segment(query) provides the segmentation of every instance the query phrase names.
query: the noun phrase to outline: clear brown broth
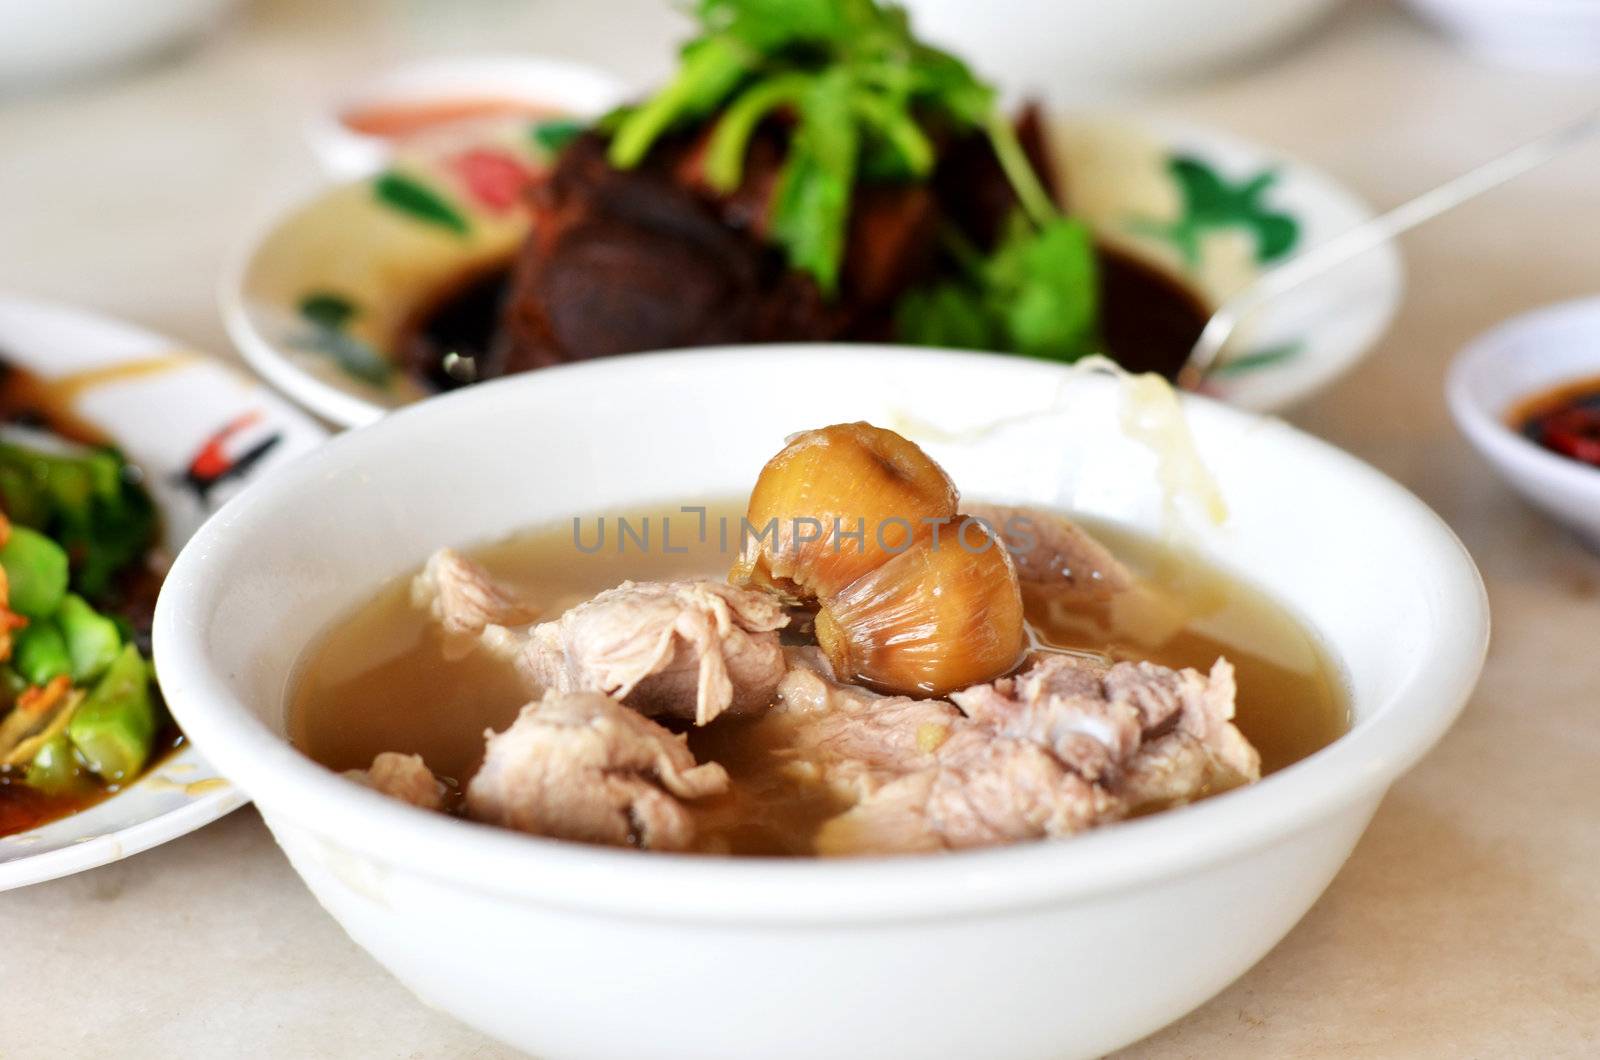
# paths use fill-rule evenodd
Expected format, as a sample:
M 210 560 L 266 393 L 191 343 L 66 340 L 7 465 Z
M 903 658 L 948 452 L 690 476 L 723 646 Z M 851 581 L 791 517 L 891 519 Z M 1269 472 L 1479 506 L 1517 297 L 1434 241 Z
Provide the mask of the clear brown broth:
M 1143 578 L 1144 590 L 1110 606 L 1066 612 L 1029 598 L 1026 613 L 1037 637 L 1047 644 L 1203 669 L 1225 655 L 1236 667 L 1239 688 L 1237 723 L 1261 753 L 1264 773 L 1282 769 L 1327 745 L 1348 729 L 1348 712 L 1341 686 L 1325 653 L 1299 621 L 1254 587 L 1175 549 L 1121 530 L 1090 524 L 1095 533 Z M 409 578 L 401 578 L 334 627 L 303 659 L 288 714 L 291 739 L 304 753 L 334 770 L 363 768 L 383 750 L 420 754 L 432 769 L 457 787 L 478 768 L 486 730 L 507 727 L 527 697 L 505 667 L 478 654 L 447 662 L 439 630 L 409 602 Z M 615 519 L 608 519 L 605 547 L 592 555 L 575 548 L 572 522 L 536 530 L 472 552 L 493 574 L 520 588 L 550 616 L 620 581 L 724 575 L 731 557 L 719 549 L 717 517 L 727 516 L 735 534 L 742 506 L 712 503 L 707 541 L 697 542 L 698 518 L 674 507 L 622 516 L 637 528 L 648 514 L 653 535 L 647 551 L 630 539 L 619 555 Z M 737 854 L 805 855 L 821 822 L 844 808 L 818 788 L 796 781 L 782 770 L 771 729 L 751 720 L 726 716 L 687 735 L 698 758 L 722 762 L 734 779 L 732 795 L 696 806 L 702 850 Z M 661 519 L 670 514 L 671 544 L 681 555 L 661 551 Z M 583 521 L 582 541 L 593 547 L 595 519 Z

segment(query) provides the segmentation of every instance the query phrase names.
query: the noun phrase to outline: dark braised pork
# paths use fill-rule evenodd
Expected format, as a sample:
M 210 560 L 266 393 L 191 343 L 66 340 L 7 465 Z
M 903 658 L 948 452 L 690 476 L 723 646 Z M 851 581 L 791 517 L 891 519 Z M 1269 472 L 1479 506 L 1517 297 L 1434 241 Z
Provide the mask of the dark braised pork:
M 497 369 L 514 372 L 575 360 L 650 349 L 756 341 L 828 339 L 839 336 L 846 323 L 844 310 L 826 305 L 812 280 L 790 271 L 751 227 L 728 224 L 717 204 L 683 182 L 677 166 L 683 151 L 660 151 L 639 168 L 622 172 L 608 165 L 605 141 L 592 133 L 575 141 L 564 153 L 547 180 L 532 190 L 533 228 L 514 265 L 512 283 L 502 319 Z M 744 199 L 729 203 L 735 214 L 752 210 Z
M 840 291 L 828 300 L 809 276 L 789 268 L 767 238 L 771 202 L 785 155 L 783 129 L 767 128 L 752 141 L 740 187 L 728 196 L 715 194 L 700 173 L 705 134 L 662 143 L 637 169 L 617 170 L 607 162 L 605 139 L 588 133 L 569 145 L 548 177 L 531 191 L 533 230 L 516 258 L 494 353 L 479 368 L 479 378 L 626 352 L 730 343 L 851 339 L 877 341 L 892 339 L 892 307 L 902 294 L 940 269 L 939 231 L 946 222 L 980 248 L 991 247 L 1017 200 L 985 139 L 971 137 L 954 142 L 931 183 L 862 184 L 857 190 L 850 219 Z M 1048 186 L 1050 172 L 1036 110 L 1028 108 L 1019 125 L 1019 137 Z

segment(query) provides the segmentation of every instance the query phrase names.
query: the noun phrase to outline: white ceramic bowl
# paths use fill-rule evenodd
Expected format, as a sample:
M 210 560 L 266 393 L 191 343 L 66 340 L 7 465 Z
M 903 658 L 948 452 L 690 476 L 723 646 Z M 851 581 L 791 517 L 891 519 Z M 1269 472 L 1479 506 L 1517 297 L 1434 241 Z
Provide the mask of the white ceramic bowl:
M 1591 0 L 1405 0 L 1412 8 L 1456 39 L 1462 47 L 1488 61 L 1512 67 L 1557 72 L 1579 73 L 1600 70 L 1600 5 Z
M 1600 297 L 1555 305 L 1516 317 L 1472 341 L 1459 353 L 1447 380 L 1447 402 L 1458 427 L 1478 451 L 1514 490 L 1576 531 L 1592 547 L 1600 550 L 1600 470 L 1545 450 L 1510 426 L 1507 419 L 1516 403 L 1565 383 L 1600 377 Z
M 979 5 L 968 0 L 906 0 L 918 33 L 967 58 L 981 75 L 1000 84 L 1013 98 L 1032 93 L 1073 103 L 1134 85 L 1195 74 L 1261 52 L 1309 28 L 1341 0 L 1152 0 L 993 0 Z
M 350 87 L 326 110 L 313 115 L 306 134 L 316 155 L 328 173 L 340 181 L 364 177 L 380 170 L 395 157 L 396 142 L 389 138 L 361 133 L 345 124 L 341 117 L 353 110 L 370 106 L 506 100 L 549 109 L 553 114 L 592 119 L 624 101 L 622 82 L 602 69 L 570 61 L 538 56 L 470 55 L 423 61 L 398 67 Z
M 306 645 L 386 581 L 411 571 L 440 543 L 472 544 L 560 518 L 669 499 L 741 495 L 790 431 L 858 417 L 906 429 L 913 416 L 962 440 L 922 439 L 971 496 L 1069 507 L 1155 533 L 1167 512 L 1149 451 L 1124 437 L 1116 383 L 1038 363 L 977 355 L 836 347 L 747 348 L 607 359 L 497 382 L 416 406 L 342 437 L 229 505 L 180 557 L 157 609 L 156 653 L 169 698 L 186 731 L 254 800 L 296 869 L 348 933 L 427 1002 L 540 1057 L 1052 1057 L 1096 1055 L 1153 1031 L 1216 993 L 1268 951 L 1308 909 L 1344 861 L 1389 785 L 1443 734 L 1473 687 L 1487 642 L 1486 599 L 1472 563 L 1450 531 L 1416 499 L 1363 464 L 1280 423 L 1193 398 L 1185 406 L 1233 515 L 1227 525 L 1191 527 L 1193 546 L 1265 587 L 1322 637 L 1346 682 L 1357 725 L 1333 746 L 1247 790 L 1072 839 L 951 855 L 835 861 L 649 855 L 538 839 L 420 812 L 351 784 L 299 754 L 283 739 L 286 693 Z
M 0 92 L 103 72 L 146 57 L 199 36 L 215 24 L 236 0 L 0 0 Z

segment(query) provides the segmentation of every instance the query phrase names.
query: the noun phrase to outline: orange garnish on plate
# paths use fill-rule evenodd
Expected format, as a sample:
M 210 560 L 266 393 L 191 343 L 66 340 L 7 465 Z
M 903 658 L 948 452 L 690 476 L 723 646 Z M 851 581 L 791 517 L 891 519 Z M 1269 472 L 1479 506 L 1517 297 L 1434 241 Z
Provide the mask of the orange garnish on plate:
M 59 675 L 43 685 L 32 685 L 21 693 L 16 702 L 17 709 L 26 713 L 39 714 L 49 711 L 62 701 L 71 689 L 71 682 L 69 676 Z

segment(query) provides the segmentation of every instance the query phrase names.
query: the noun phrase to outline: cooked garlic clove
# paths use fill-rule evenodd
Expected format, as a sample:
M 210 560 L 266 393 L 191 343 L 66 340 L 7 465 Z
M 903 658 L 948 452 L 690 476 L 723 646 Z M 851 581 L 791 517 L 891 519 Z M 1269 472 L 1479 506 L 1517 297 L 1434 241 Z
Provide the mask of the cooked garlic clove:
M 1025 645 L 1023 606 L 1013 563 L 1003 547 L 978 523 L 957 515 L 936 541 L 925 540 L 883 563 L 823 602 L 815 625 L 818 640 L 838 676 L 890 693 L 938 696 L 1002 676 L 1019 664 Z
M 909 541 L 929 537 L 933 521 L 952 519 L 957 510 L 958 492 L 944 471 L 915 444 L 893 432 L 862 422 L 818 428 L 798 435 L 764 466 L 750 498 L 744 548 L 729 577 L 732 582 L 774 589 L 798 601 L 825 600 L 905 548 Z

